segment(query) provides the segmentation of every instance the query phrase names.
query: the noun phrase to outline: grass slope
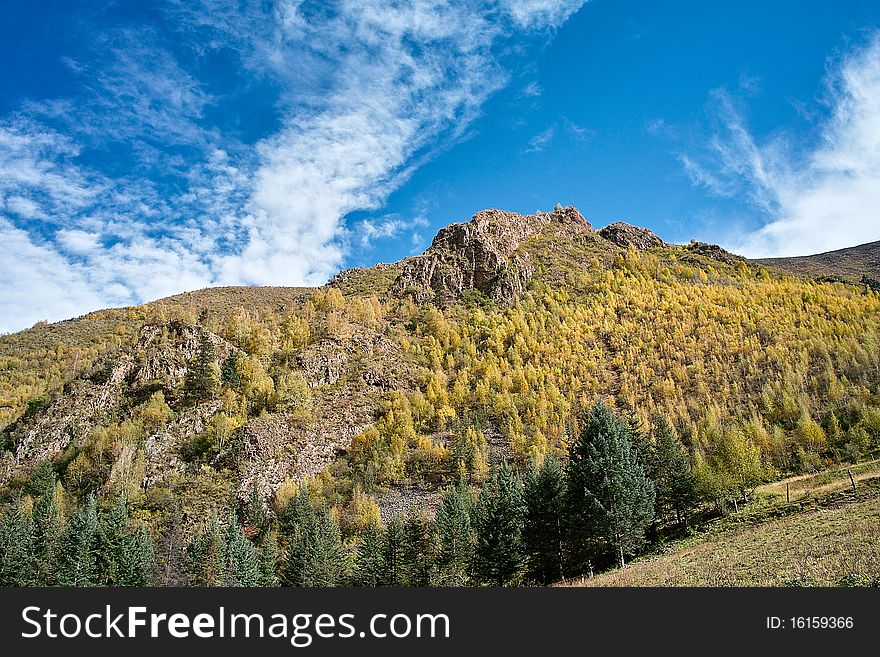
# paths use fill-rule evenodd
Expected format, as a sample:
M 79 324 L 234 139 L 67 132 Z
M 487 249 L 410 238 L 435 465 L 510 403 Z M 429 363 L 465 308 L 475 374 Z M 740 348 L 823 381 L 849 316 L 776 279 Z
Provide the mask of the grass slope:
M 880 585 L 880 476 L 857 482 L 857 492 L 846 488 L 815 498 L 830 482 L 817 481 L 812 493 L 790 504 L 775 500 L 773 490 L 740 513 L 717 520 L 704 532 L 670 546 L 668 553 L 632 563 L 624 569 L 612 571 L 575 583 L 584 586 L 797 586 Z M 849 480 L 844 469 L 838 478 L 827 474 L 819 479 Z
M 863 275 L 873 279 L 880 279 L 880 241 L 848 248 L 812 255 L 798 257 L 761 259 L 754 261 L 762 266 L 796 274 L 820 276 L 840 276 L 860 281 Z

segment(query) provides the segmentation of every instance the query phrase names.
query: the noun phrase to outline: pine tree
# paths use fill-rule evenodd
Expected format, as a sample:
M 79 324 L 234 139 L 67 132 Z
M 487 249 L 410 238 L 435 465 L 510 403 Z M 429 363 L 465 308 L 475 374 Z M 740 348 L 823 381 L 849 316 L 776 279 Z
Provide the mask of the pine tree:
M 654 461 L 654 479 L 656 487 L 656 505 L 659 513 L 674 512 L 678 523 L 686 523 L 688 515 L 696 503 L 696 479 L 692 471 L 691 464 L 683 446 L 673 428 L 664 416 L 659 416 L 654 425 L 655 448 Z
M 386 581 L 385 540 L 385 533 L 382 527 L 375 523 L 370 523 L 363 532 L 357 552 L 353 583 L 358 586 L 374 587 L 384 585 Z
M 259 586 L 261 577 L 257 552 L 254 546 L 245 535 L 235 513 L 230 513 L 226 528 L 225 546 L 226 558 L 226 570 L 225 585 L 236 587 L 252 587 Z
M 473 501 L 463 478 L 457 485 L 446 490 L 437 511 L 435 521 L 437 529 L 439 546 L 438 551 L 438 583 L 444 586 L 462 586 L 468 583 L 468 571 L 474 548 L 474 540 L 471 519 Z
M 275 587 L 279 585 L 277 570 L 278 555 L 279 553 L 277 535 L 274 531 L 268 531 L 263 535 L 258 547 L 258 558 L 259 586 L 264 587 Z
M 385 569 L 384 586 L 403 586 L 405 582 L 405 572 L 404 549 L 405 541 L 404 524 L 397 515 L 388 522 L 385 532 L 385 539 L 383 550 Z
M 566 538 L 565 515 L 566 494 L 564 470 L 556 458 L 550 453 L 545 458 L 540 468 L 531 468 L 524 483 L 525 518 L 523 532 L 523 542 L 528 561 L 528 579 L 543 584 L 559 581 L 563 574 L 564 543 Z
M 123 554 L 123 561 L 117 569 L 118 577 L 117 586 L 142 587 L 153 586 L 155 579 L 155 555 L 153 542 L 145 527 L 139 526 L 133 531 L 129 531 L 125 538 Z
M 90 494 L 83 508 L 69 520 L 68 524 L 60 538 L 56 572 L 56 582 L 62 586 L 94 586 L 99 584 L 97 565 L 98 539 L 98 519 L 95 496 Z
M 567 488 L 567 505 L 576 566 L 589 565 L 590 559 L 600 555 L 613 556 L 622 568 L 625 564 L 625 555 L 633 553 L 642 546 L 646 528 L 653 518 L 655 495 L 654 485 L 646 475 L 638 449 L 633 445 L 630 427 L 603 404 L 599 403 L 584 418 L 581 434 L 570 451 Z
M 125 547 L 125 538 L 128 528 L 128 514 L 126 500 L 120 495 L 110 511 L 102 516 L 98 525 L 98 570 L 102 578 L 102 583 L 111 586 L 121 586 L 124 578 L 123 572 L 126 560 Z
M 308 552 L 307 554 L 308 535 L 314 528 L 316 515 L 306 491 L 302 488 L 299 493 L 289 500 L 285 508 L 278 518 L 279 531 L 287 547 L 283 561 L 280 580 L 283 586 L 299 586 L 307 566 Z
M 307 493 L 303 490 L 292 502 L 295 506 L 292 516 L 292 532 L 289 537 L 288 546 L 281 582 L 286 586 L 337 586 L 347 581 L 349 568 L 349 557 L 342 543 L 338 523 L 326 512 L 314 512 L 308 500 Z
M 221 369 L 221 382 L 229 386 L 234 389 L 237 389 L 241 386 L 242 378 L 238 368 L 238 353 L 232 353 L 224 360 Z
M 33 543 L 33 520 L 30 514 L 24 512 L 21 503 L 17 503 L 8 508 L 0 520 L 0 587 L 17 587 L 33 585 L 35 581 L 34 564 L 32 549 Z
M 214 370 L 216 357 L 214 346 L 205 330 L 200 330 L 198 350 L 188 365 L 184 380 L 184 398 L 189 403 L 197 403 L 211 398 L 215 395 L 218 386 L 216 374 Z
M 407 586 L 420 587 L 430 586 L 435 581 L 436 537 L 434 523 L 423 513 L 413 513 L 404 524 L 404 545 L 403 552 L 405 568 L 404 580 Z
M 479 583 L 498 586 L 516 585 L 521 579 L 524 560 L 521 537 L 524 510 L 521 481 L 505 462 L 483 485 L 474 510 L 474 528 L 476 536 L 474 559 L 472 567 L 474 579 Z
M 33 507 L 32 517 L 33 531 L 32 551 L 34 566 L 33 584 L 39 586 L 46 586 L 55 584 L 57 574 L 56 567 L 57 544 L 60 532 L 60 524 L 59 513 L 56 501 L 56 484 L 54 470 L 47 479 L 43 493 Z
M 194 586 L 211 587 L 225 585 L 227 568 L 227 544 L 220 524 L 215 514 L 212 514 L 204 528 L 200 529 L 193 538 L 187 549 L 189 561 L 188 565 L 190 584 Z

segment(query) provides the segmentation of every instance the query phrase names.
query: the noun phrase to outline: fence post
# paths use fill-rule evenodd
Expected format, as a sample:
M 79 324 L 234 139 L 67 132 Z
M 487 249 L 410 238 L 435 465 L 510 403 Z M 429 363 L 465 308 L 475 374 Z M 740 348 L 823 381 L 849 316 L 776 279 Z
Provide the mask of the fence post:
M 853 491 L 856 491 L 856 483 L 850 468 L 847 471 L 850 479 Z
M 790 503 L 790 486 L 789 482 L 786 482 L 786 497 L 787 503 Z

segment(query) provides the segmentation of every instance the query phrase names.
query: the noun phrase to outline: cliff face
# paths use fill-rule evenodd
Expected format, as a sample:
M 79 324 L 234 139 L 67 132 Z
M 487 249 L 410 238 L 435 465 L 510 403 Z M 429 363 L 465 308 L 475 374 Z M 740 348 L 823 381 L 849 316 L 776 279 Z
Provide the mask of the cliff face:
M 593 233 L 594 229 L 575 207 L 558 208 L 552 212 L 524 215 L 492 209 L 477 213 L 469 222 L 452 224 L 441 230 L 425 254 L 409 259 L 392 287 L 392 292 L 400 296 L 407 296 L 418 302 L 449 303 L 460 297 L 463 292 L 473 290 L 502 303 L 508 303 L 519 295 L 534 272 L 528 257 L 517 253 L 521 245 L 530 238 L 546 230 L 563 230 L 568 232 Z

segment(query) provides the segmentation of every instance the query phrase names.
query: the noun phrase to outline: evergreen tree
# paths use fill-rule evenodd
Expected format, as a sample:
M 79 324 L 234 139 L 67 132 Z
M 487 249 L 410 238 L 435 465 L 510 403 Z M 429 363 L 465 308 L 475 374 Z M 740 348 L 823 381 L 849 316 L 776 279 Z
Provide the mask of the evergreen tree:
M 385 540 L 385 533 L 382 527 L 375 523 L 370 523 L 363 532 L 358 547 L 356 558 L 356 567 L 354 573 L 354 584 L 358 586 L 374 587 L 384 585 L 386 581 Z
M 479 583 L 498 586 L 516 585 L 521 579 L 524 561 L 521 537 L 524 510 L 521 481 L 505 462 L 483 485 L 474 510 L 474 528 L 476 536 L 474 559 L 472 567 L 474 579 Z
M 600 402 L 584 418 L 581 434 L 570 450 L 567 489 L 567 506 L 576 566 L 589 565 L 591 557 L 612 555 L 623 568 L 626 556 L 642 547 L 646 528 L 653 518 L 655 495 L 654 485 L 646 475 L 638 449 L 633 445 L 630 426 Z
M 226 529 L 225 547 L 226 555 L 226 585 L 236 587 L 252 587 L 259 586 L 261 578 L 257 550 L 244 534 L 235 514 L 231 512 Z
M 306 492 L 302 491 L 297 497 L 293 527 L 293 531 L 289 538 L 288 547 L 281 581 L 284 586 L 334 586 L 342 584 L 348 579 L 349 559 L 342 542 L 338 523 L 326 512 L 317 513 L 312 509 Z
M 259 586 L 264 587 L 275 587 L 279 585 L 277 570 L 278 555 L 279 553 L 277 536 L 274 531 L 267 531 L 260 541 L 258 548 L 258 558 Z
M 128 514 L 126 500 L 120 495 L 110 511 L 102 515 L 98 527 L 98 569 L 104 581 L 102 583 L 111 586 L 121 586 L 124 578 L 123 571 L 126 559 L 125 548 L 125 538 L 128 528 Z
M 123 561 L 117 569 L 117 586 L 140 587 L 153 586 L 155 579 L 155 556 L 153 542 L 145 527 L 139 526 L 133 531 L 129 531 L 124 540 Z
M 197 403 L 211 398 L 216 394 L 217 386 L 217 377 L 214 370 L 216 357 L 214 346 L 205 330 L 200 330 L 198 349 L 195 355 L 188 364 L 184 380 L 184 399 L 190 403 Z
M 697 492 L 696 479 L 693 473 L 690 461 L 674 429 L 664 416 L 659 416 L 654 425 L 655 448 L 654 467 L 654 479 L 656 487 L 656 506 L 660 513 L 674 512 L 678 523 L 686 523 L 688 515 L 696 503 Z
M 200 529 L 193 538 L 187 549 L 189 560 L 189 577 L 191 585 L 205 587 L 222 586 L 226 583 L 227 559 L 227 545 L 224 534 L 216 515 L 212 514 L 205 527 Z
M 445 586 L 462 586 L 468 583 L 468 571 L 474 548 L 474 541 L 471 520 L 471 514 L 473 503 L 465 481 L 461 479 L 457 485 L 447 490 L 437 510 L 435 521 L 438 535 L 438 583 Z
M 98 537 L 98 519 L 95 496 L 90 494 L 83 508 L 70 519 L 59 541 L 55 582 L 62 586 L 94 586 L 99 584 L 97 567 Z
M 221 368 L 221 382 L 237 390 L 241 386 L 242 378 L 238 368 L 238 353 L 231 353 L 223 362 Z
M 59 513 L 56 498 L 56 482 L 53 470 L 47 478 L 43 493 L 33 507 L 32 518 L 33 531 L 32 552 L 34 567 L 32 583 L 38 586 L 46 586 L 55 584 L 56 574 L 56 564 L 57 544 L 60 532 L 60 524 Z
M 558 460 L 550 453 L 545 458 L 540 468 L 531 467 L 524 483 L 525 516 L 523 532 L 523 541 L 528 563 L 527 577 L 531 581 L 546 584 L 559 581 L 563 574 L 564 543 L 566 538 L 565 513 L 566 496 L 564 471 Z
M 383 553 L 385 569 L 384 586 L 403 586 L 405 582 L 405 562 L 404 551 L 405 539 L 404 524 L 397 515 L 388 522 L 385 532 L 385 539 Z
M 0 587 L 15 587 L 28 586 L 35 583 L 34 563 L 32 550 L 33 542 L 33 519 L 29 513 L 25 513 L 21 507 L 21 503 L 17 503 L 8 508 L 0 520 Z
M 285 586 L 298 586 L 307 567 L 307 555 L 308 534 L 313 531 L 316 520 L 316 515 L 306 491 L 302 488 L 298 494 L 291 498 L 278 518 L 279 532 L 286 546 L 281 572 L 281 584 Z
M 404 580 L 407 586 L 422 587 L 430 586 L 435 581 L 436 537 L 434 523 L 423 513 L 413 513 L 404 524 L 404 541 L 403 552 L 405 568 Z

